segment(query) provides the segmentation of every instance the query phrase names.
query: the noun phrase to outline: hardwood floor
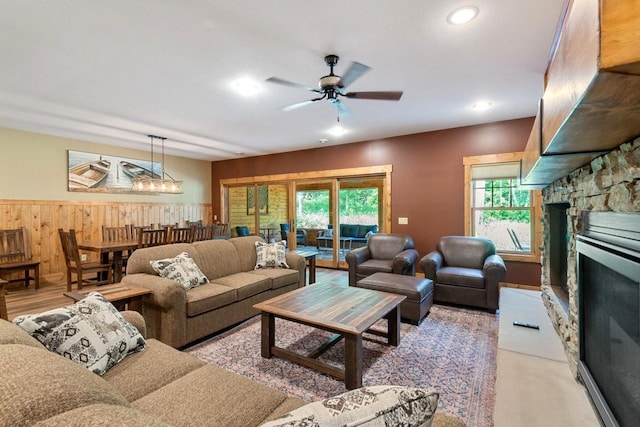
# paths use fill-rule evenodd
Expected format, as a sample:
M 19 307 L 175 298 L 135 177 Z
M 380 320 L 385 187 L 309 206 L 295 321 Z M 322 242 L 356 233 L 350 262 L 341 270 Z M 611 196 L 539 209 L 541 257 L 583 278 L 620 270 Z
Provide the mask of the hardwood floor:
M 26 288 L 20 283 L 5 286 L 6 290 L 6 297 L 8 316 L 10 320 L 19 315 L 43 312 L 51 309 L 65 306 L 73 303 L 73 300 L 63 295 L 66 290 L 66 279 L 62 274 L 41 277 L 40 284 L 40 289 L 36 291 L 33 285 Z M 330 282 L 348 285 L 348 274 L 346 270 L 336 270 L 324 268 L 317 268 L 316 279 L 316 283 Z M 83 286 L 83 290 L 90 290 L 100 288 L 97 286 Z

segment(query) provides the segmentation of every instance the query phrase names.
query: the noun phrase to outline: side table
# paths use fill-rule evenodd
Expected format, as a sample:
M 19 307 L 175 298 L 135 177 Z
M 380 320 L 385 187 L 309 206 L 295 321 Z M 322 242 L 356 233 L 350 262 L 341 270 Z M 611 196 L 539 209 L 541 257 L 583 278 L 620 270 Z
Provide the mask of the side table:
M 121 283 L 111 284 L 112 285 L 99 286 L 93 289 L 84 291 L 73 291 L 64 293 L 65 296 L 71 298 L 75 302 L 82 300 L 92 291 L 96 291 L 103 295 L 106 300 L 110 302 L 120 310 L 126 309 L 142 312 L 142 302 L 143 296 L 151 293 L 150 289 L 129 285 L 125 285 Z
M 312 284 L 316 282 L 316 258 L 319 253 L 319 251 L 315 249 L 299 249 L 290 252 L 299 255 L 305 258 L 308 263 L 309 277 L 309 284 Z

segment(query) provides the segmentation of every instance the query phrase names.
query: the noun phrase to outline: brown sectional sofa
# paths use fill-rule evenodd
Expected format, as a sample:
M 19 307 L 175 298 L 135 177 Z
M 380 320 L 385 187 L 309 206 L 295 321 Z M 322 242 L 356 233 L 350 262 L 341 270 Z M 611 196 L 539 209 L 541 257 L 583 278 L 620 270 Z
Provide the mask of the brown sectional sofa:
M 151 289 L 152 293 L 146 296 L 143 303 L 143 315 L 146 321 L 149 335 L 173 347 L 179 348 L 256 315 L 253 305 L 303 286 L 305 282 L 305 259 L 298 255 L 287 252 L 286 259 L 290 269 L 268 269 L 254 270 L 256 259 L 255 242 L 263 240 L 256 235 L 222 240 L 212 240 L 159 246 L 135 250 L 127 262 L 127 273 L 121 282 Z M 175 257 L 182 252 L 187 252 L 211 282 L 186 291 L 178 282 L 160 277 L 152 268 L 149 261 Z

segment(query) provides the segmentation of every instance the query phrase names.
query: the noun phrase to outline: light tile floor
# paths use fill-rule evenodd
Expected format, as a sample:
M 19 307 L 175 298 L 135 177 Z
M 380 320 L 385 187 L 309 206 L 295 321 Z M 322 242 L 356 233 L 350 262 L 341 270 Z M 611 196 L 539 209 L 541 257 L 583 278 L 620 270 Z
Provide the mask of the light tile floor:
M 494 413 L 494 422 L 497 427 L 542 426 L 547 427 L 596 426 L 600 425 L 587 397 L 584 387 L 573 378 L 560 339 L 553 326 L 542 301 L 540 292 L 510 288 L 502 288 L 500 298 L 500 322 L 497 359 L 496 402 Z M 538 324 L 539 330 L 524 328 L 512 325 L 514 320 Z

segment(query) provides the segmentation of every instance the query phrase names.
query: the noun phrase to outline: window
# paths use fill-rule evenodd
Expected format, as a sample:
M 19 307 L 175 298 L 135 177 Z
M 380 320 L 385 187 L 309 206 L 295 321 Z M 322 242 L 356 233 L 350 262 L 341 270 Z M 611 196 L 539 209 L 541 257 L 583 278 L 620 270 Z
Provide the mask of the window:
M 464 158 L 466 195 L 465 206 L 465 230 L 467 235 L 489 238 L 494 242 L 499 253 L 506 259 L 527 261 L 528 258 L 539 263 L 539 247 L 540 231 L 539 219 L 540 191 L 530 190 L 520 185 L 519 177 L 521 153 L 508 153 L 497 155 L 468 157 Z

